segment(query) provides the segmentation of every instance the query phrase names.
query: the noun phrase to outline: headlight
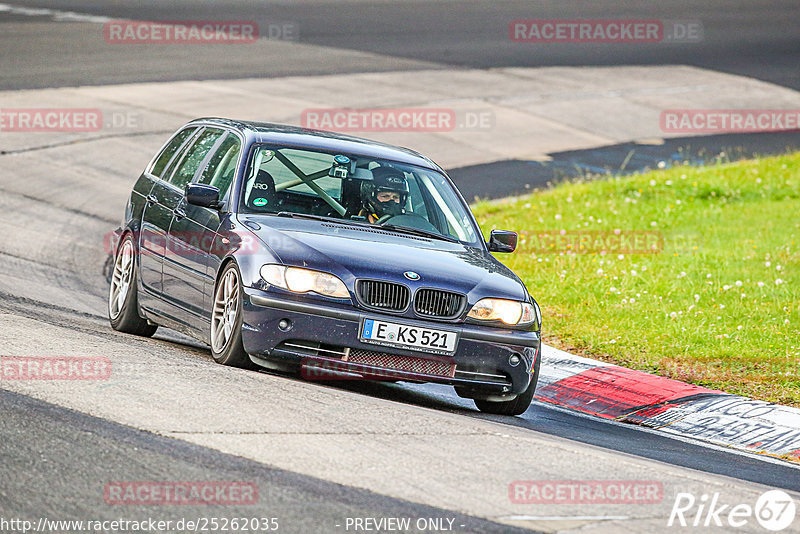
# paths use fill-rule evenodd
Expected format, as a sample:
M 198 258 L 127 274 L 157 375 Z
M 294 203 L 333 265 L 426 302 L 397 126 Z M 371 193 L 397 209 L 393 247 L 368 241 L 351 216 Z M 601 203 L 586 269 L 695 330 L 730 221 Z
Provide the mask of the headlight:
M 468 315 L 471 318 L 483 321 L 494 321 L 499 320 L 508 325 L 516 325 L 532 323 L 536 318 L 534 307 L 532 304 L 523 302 L 501 299 L 486 298 L 479 301 L 473 306 Z
M 337 298 L 349 298 L 350 295 L 344 283 L 337 277 L 331 274 L 307 269 L 273 264 L 263 265 L 260 271 L 262 278 L 269 284 L 297 293 L 313 292 L 322 295 Z

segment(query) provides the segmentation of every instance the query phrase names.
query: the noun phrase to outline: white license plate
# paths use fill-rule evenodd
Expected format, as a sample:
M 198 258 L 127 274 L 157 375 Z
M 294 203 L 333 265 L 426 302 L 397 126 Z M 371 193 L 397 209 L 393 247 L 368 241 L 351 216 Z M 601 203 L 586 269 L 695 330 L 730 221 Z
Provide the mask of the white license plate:
M 364 319 L 360 334 L 360 339 L 365 342 L 401 348 L 422 350 L 428 352 L 443 354 L 451 354 L 455 352 L 458 336 L 456 332 L 439 330 L 393 323 L 369 319 Z

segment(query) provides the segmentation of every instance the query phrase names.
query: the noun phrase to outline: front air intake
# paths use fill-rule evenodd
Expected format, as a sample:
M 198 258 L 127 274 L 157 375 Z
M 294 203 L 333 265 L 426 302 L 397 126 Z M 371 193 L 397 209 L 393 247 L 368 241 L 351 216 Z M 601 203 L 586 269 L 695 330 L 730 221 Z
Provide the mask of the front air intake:
M 458 316 L 462 310 L 466 299 L 465 295 L 440 290 L 430 289 L 420 289 L 416 294 L 414 304 L 415 311 L 419 316 L 444 319 L 452 318 Z
M 402 312 L 407 308 L 410 300 L 410 291 L 405 285 L 390 282 L 371 280 L 359 280 L 357 284 L 357 295 L 361 303 L 365 306 L 383 311 L 396 312 Z

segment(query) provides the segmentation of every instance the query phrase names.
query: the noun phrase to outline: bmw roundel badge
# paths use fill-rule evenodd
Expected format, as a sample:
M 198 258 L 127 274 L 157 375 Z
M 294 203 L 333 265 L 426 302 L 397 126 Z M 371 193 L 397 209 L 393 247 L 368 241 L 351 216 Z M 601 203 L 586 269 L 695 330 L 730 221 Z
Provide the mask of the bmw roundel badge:
M 417 273 L 413 271 L 406 271 L 405 273 L 404 271 L 404 276 L 408 279 L 414 281 L 416 281 L 420 279 L 420 275 Z

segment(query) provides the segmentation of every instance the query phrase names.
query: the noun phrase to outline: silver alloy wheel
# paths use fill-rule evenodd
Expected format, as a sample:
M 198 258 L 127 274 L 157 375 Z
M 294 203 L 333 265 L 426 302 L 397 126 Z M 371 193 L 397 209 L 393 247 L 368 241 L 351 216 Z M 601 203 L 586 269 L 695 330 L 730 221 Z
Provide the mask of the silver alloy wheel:
M 123 244 L 117 255 L 112 278 L 109 295 L 109 314 L 112 319 L 117 319 L 121 313 L 130 289 L 133 272 L 134 260 L 133 256 L 134 252 L 131 239 L 126 239 Z
M 213 351 L 218 354 L 223 352 L 231 340 L 235 327 L 239 304 L 239 283 L 236 269 L 229 269 L 222 278 L 216 290 L 211 324 L 211 338 Z

